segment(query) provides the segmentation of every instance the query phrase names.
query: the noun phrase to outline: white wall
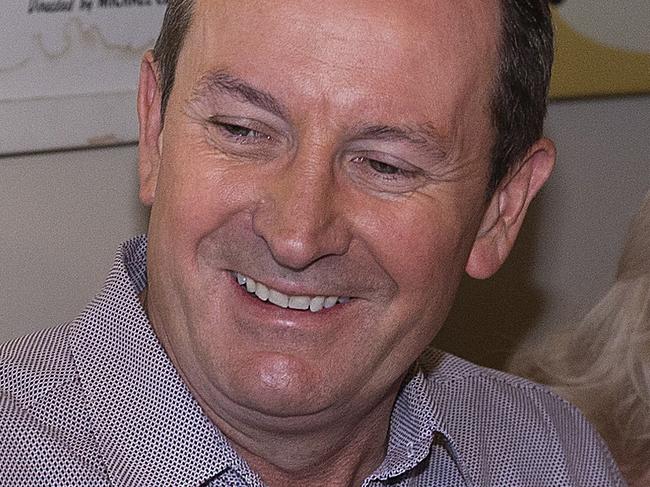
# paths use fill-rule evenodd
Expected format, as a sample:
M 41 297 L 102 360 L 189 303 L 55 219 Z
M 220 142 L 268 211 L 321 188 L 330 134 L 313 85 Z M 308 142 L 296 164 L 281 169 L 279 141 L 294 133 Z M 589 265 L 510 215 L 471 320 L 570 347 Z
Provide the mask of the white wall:
M 126 146 L 93 150 L 71 151 L 0 159 L 0 342 L 26 332 L 72 319 L 98 291 L 111 264 L 119 241 L 145 230 L 146 215 L 137 202 L 136 167 L 136 146 Z
M 618 99 L 553 103 L 546 126 L 559 147 L 559 162 L 554 176 L 532 210 L 511 260 L 499 274 L 487 282 L 465 281 L 459 301 L 438 342 L 460 354 L 489 365 L 500 366 L 511 347 L 538 326 L 569 322 L 587 310 L 609 286 L 626 228 L 650 183 L 650 96 Z M 145 230 L 146 213 L 137 202 L 136 147 L 120 147 L 0 159 L 0 342 L 26 332 L 73 318 L 98 291 L 120 241 Z
M 535 260 L 535 275 L 540 286 L 544 288 L 553 305 L 545 309 L 541 317 L 544 322 L 559 321 L 563 318 L 582 316 L 598 299 L 612 282 L 628 225 L 650 187 L 650 97 L 570 103 L 558 103 L 552 106 L 547 131 L 559 147 L 559 164 L 539 210 L 543 219 L 539 245 L 543 245 Z

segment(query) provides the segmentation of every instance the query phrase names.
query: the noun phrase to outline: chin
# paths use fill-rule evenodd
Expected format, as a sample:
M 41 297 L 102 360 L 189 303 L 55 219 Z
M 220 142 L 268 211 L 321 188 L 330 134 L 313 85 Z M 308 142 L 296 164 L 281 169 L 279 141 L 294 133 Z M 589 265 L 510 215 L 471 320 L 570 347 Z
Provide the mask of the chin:
M 302 357 L 281 353 L 259 352 L 251 356 L 235 370 L 231 377 L 227 379 L 230 399 L 239 405 L 267 416 L 283 418 L 315 414 L 330 406 L 335 400 L 318 365 L 309 361 Z

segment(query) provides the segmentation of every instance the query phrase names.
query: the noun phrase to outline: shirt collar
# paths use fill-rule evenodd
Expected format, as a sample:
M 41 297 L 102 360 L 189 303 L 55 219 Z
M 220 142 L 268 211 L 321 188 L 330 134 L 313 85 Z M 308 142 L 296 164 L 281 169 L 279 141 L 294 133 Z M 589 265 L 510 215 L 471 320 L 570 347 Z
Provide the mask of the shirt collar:
M 199 485 L 229 468 L 242 471 L 247 478 L 250 472 L 228 444 L 225 438 L 204 414 L 177 373 L 152 330 L 138 297 L 146 283 L 146 237 L 138 237 L 123 244 L 117 256 L 104 288 L 73 326 L 71 345 L 81 383 L 85 393 L 99 448 L 106 463 L 109 476 L 114 485 L 154 484 L 167 485 Z
M 408 465 L 408 468 L 412 468 L 428 455 L 433 440 L 434 434 L 438 432 L 447 437 L 446 430 L 442 422 L 436 417 L 435 410 L 428 399 L 429 386 L 421 371 L 416 369 L 415 373 L 405 383 L 395 403 L 392 414 L 388 453 L 387 457 L 389 461 L 393 456 L 397 461 L 393 463 L 399 469 L 394 473 L 398 473 Z
M 434 446 L 442 447 L 444 454 L 450 455 L 469 486 L 467 472 L 457 451 L 455 441 L 449 433 L 444 419 L 436 403 L 432 388 L 436 386 L 429 380 L 423 367 L 417 362 L 412 368 L 404 382 L 396 400 L 392 413 L 387 453 L 382 465 L 373 473 L 372 479 L 383 480 L 400 476 L 415 468 L 433 452 Z M 426 358 L 435 360 L 435 355 L 442 352 L 432 351 L 434 356 Z

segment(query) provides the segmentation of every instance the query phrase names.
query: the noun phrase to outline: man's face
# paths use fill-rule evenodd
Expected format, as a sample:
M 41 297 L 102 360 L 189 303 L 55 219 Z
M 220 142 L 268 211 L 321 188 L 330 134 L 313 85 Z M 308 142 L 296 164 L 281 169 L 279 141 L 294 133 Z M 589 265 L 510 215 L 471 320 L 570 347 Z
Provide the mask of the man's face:
M 148 261 L 148 313 L 181 373 L 199 395 L 226 415 L 245 410 L 272 416 L 300 416 L 370 407 L 395 391 L 408 368 L 437 332 L 447 315 L 486 207 L 484 200 L 492 136 L 488 104 L 495 63 L 498 23 L 497 2 L 418 0 L 405 3 L 379 0 L 279 1 L 259 0 L 225 1 L 199 0 L 181 53 L 164 126 L 157 144 L 143 144 L 143 153 L 155 153 L 150 178 L 142 183 L 141 198 L 152 205 Z M 258 297 L 237 281 L 256 282 Z

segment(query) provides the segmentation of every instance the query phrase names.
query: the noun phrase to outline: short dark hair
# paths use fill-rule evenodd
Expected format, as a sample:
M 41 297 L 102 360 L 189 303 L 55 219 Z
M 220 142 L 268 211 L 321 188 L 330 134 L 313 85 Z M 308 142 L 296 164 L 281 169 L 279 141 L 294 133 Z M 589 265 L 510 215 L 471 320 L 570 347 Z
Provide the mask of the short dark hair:
M 502 179 L 524 156 L 533 143 L 542 136 L 544 119 L 546 115 L 548 95 L 553 59 L 553 29 L 548 0 L 501 0 L 501 31 L 497 72 L 493 82 L 492 94 L 490 103 L 495 134 L 491 155 L 492 168 L 488 191 L 494 191 Z
M 163 120 L 174 83 L 178 58 L 191 22 L 195 0 L 168 0 L 167 8 L 164 17 L 162 27 L 153 49 L 154 60 L 157 64 L 159 88 L 162 94 L 161 105 L 161 115 Z
M 488 188 L 488 194 L 492 193 L 511 168 L 521 160 L 534 142 L 542 136 L 553 57 L 553 33 L 548 0 L 501 0 L 501 30 L 497 71 L 493 83 L 490 107 L 495 136 L 491 153 L 491 172 Z M 174 84 L 175 70 L 184 39 L 191 23 L 194 0 L 169 0 L 161 31 L 154 48 L 154 60 L 158 63 L 160 89 L 162 94 L 162 114 L 163 120 L 170 93 Z

